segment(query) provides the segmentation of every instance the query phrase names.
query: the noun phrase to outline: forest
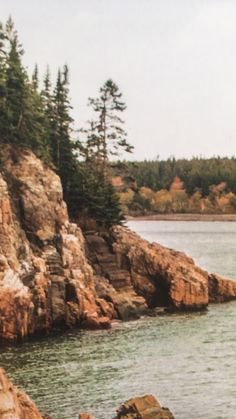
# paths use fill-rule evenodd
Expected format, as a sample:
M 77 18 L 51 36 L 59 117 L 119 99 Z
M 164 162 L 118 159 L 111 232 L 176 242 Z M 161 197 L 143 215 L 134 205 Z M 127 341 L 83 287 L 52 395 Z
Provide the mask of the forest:
M 166 160 L 158 160 L 126 163 L 126 169 L 121 164 L 115 171 L 115 183 L 119 192 L 121 202 L 124 212 L 132 214 L 159 213 L 204 213 L 208 214 L 231 213 L 236 213 L 236 158 L 221 157 L 214 157 L 206 159 L 196 157 L 189 160 L 170 158 Z

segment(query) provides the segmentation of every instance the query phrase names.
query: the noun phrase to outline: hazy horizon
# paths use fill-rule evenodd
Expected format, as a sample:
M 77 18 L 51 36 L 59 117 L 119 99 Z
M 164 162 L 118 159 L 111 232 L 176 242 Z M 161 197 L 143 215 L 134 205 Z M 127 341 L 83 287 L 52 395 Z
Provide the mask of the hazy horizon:
M 88 96 L 96 97 L 100 87 L 107 78 L 111 78 L 120 86 L 127 109 L 124 114 L 129 141 L 135 148 L 133 155 L 121 156 L 133 160 L 154 159 L 158 156 L 163 159 L 173 156 L 180 158 L 223 156 L 235 156 L 236 120 L 236 56 L 235 52 L 236 32 L 236 3 L 231 0 L 140 0 L 89 0 L 49 1 L 10 0 L 1 5 L 1 19 L 4 23 L 10 14 L 14 21 L 25 51 L 24 62 L 31 72 L 37 61 L 42 77 L 48 63 L 54 76 L 58 67 L 68 63 L 70 70 L 70 88 L 76 127 L 83 126 L 90 112 L 86 105 Z

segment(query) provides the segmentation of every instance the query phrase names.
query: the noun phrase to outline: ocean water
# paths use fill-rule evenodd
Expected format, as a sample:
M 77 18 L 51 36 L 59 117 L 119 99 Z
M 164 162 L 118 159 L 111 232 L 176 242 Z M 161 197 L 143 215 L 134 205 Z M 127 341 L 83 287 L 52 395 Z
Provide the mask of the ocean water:
M 79 412 L 88 410 L 94 413 L 96 419 L 109 419 L 115 416 L 115 409 L 120 403 L 133 396 L 151 393 L 155 395 L 164 406 L 168 406 L 178 419 L 236 419 L 236 301 L 221 305 L 211 305 L 206 313 L 194 313 L 142 319 L 125 323 L 119 323 L 110 331 L 71 331 L 62 335 L 56 335 L 26 342 L 21 345 L 7 345 L 0 348 L 0 363 L 8 372 L 14 382 L 28 392 L 43 412 L 47 412 L 57 419 L 77 419 Z M 178 222 L 156 221 L 131 221 L 128 225 L 145 238 L 188 253 L 199 264 L 210 271 L 219 273 L 236 279 L 236 223 L 220 222 Z

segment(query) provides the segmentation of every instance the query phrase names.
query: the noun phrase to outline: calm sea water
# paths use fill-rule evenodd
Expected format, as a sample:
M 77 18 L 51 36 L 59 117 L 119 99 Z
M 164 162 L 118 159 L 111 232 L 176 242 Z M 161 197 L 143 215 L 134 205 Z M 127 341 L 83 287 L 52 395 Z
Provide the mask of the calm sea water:
M 89 410 L 94 413 L 96 419 L 111 419 L 115 413 L 114 409 L 121 402 L 135 395 L 150 393 L 156 395 L 163 405 L 168 406 L 178 419 L 236 419 L 236 302 L 222 305 L 212 305 L 206 314 L 187 314 L 143 319 L 118 325 L 109 331 L 84 332 L 74 331 L 63 335 L 26 342 L 20 346 L 7 346 L 0 348 L 0 362 L 17 384 L 27 391 L 43 411 L 52 414 L 55 419 L 77 419 L 79 411 Z M 151 241 L 156 241 L 173 248 L 185 251 L 195 259 L 197 263 L 210 271 L 236 278 L 236 223 L 181 222 L 135 221 L 129 223 L 130 227 Z

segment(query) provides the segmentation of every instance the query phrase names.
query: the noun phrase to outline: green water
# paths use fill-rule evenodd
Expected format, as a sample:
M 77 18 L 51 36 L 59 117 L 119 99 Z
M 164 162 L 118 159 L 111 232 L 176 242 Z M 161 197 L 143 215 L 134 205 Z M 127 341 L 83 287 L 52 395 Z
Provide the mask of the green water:
M 63 335 L 27 342 L 20 346 L 6 346 L 0 349 L 1 366 L 5 367 L 14 381 L 28 392 L 43 411 L 52 414 L 55 419 L 77 419 L 79 411 L 89 410 L 94 413 L 97 419 L 108 419 L 112 418 L 119 403 L 134 395 L 150 393 L 156 395 L 163 405 L 168 406 L 178 419 L 236 419 L 236 301 L 228 304 L 211 306 L 206 314 L 189 314 L 150 318 L 116 325 L 112 330 L 91 332 L 74 331 Z M 236 262 L 234 254 L 236 246 L 236 223 L 148 222 L 130 222 L 131 227 L 150 240 L 156 240 L 171 247 L 186 251 L 209 270 L 236 277 Z

